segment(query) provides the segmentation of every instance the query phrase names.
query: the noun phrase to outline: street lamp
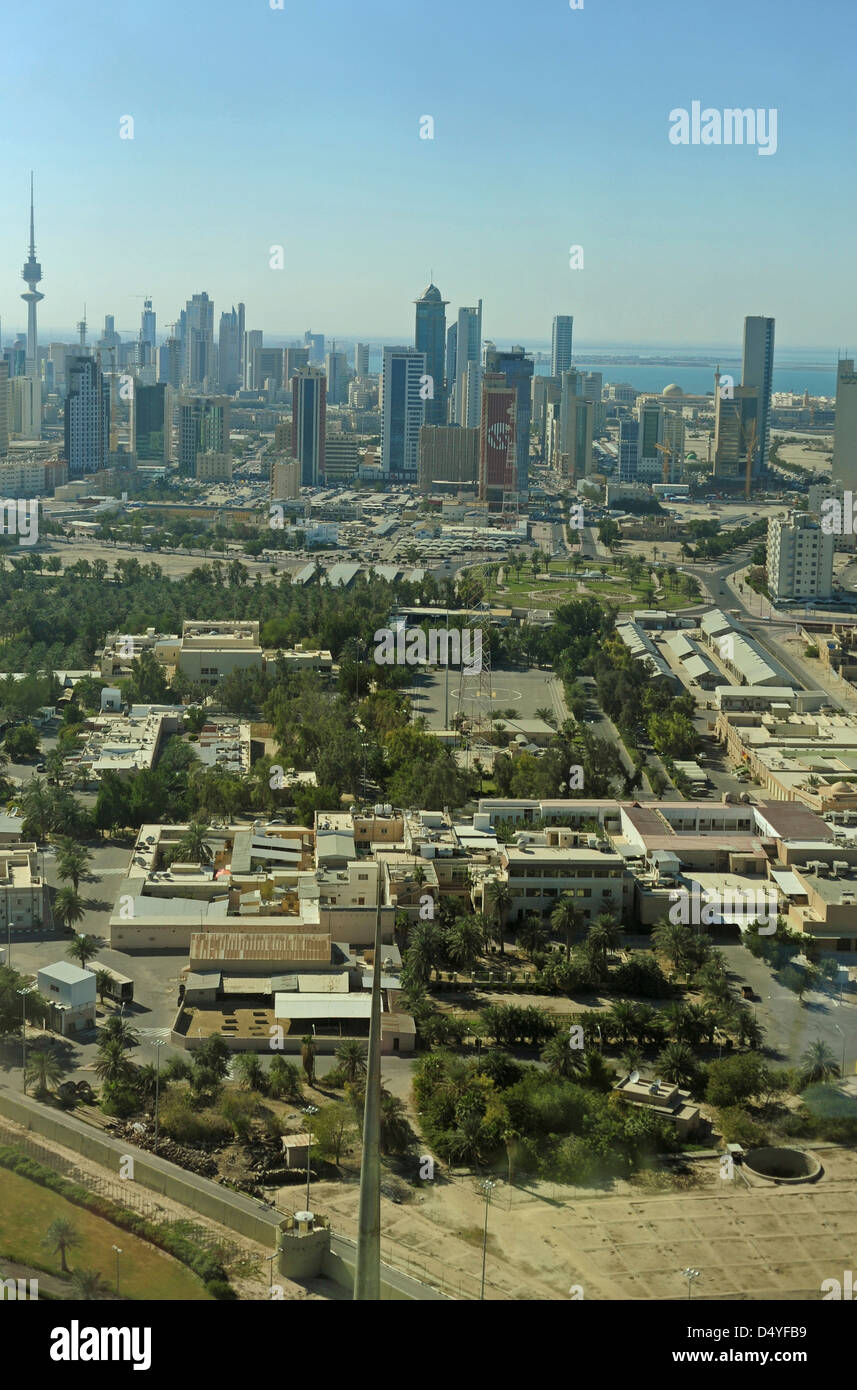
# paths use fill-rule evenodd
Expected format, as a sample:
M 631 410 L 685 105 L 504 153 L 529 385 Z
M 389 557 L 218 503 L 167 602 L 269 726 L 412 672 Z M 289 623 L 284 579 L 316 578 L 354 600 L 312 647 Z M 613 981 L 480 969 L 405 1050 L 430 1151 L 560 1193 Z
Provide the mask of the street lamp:
M 16 991 L 22 998 L 22 1035 L 23 1057 L 23 1090 L 26 1095 L 26 996 L 30 993 L 35 991 L 37 985 L 33 984 Z
M 487 1243 L 488 1215 L 492 1191 L 495 1185 L 490 1179 L 486 1179 L 480 1185 L 485 1197 L 485 1214 L 483 1235 L 482 1266 L 480 1300 L 484 1300 L 485 1279 L 486 1273 Z
M 318 1113 L 318 1107 L 308 1103 L 304 1108 L 304 1114 L 310 1117 L 308 1123 L 307 1130 L 308 1134 L 307 1155 L 307 1178 L 306 1201 L 306 1211 L 310 1211 L 310 1184 L 311 1176 L 310 1157 L 312 1133 L 311 1126 L 311 1117 Z
M 682 1271 L 683 1275 L 688 1280 L 688 1300 L 690 1300 L 692 1296 L 692 1289 L 693 1281 L 697 1279 L 701 1276 L 701 1272 L 699 1270 L 692 1268 L 687 1268 Z
M 159 1139 L 159 1076 L 160 1050 L 164 1045 L 164 1039 L 153 1039 L 153 1046 L 156 1050 L 156 1085 L 155 1108 L 155 1152 L 157 1150 Z
M 112 1248 L 116 1255 L 116 1295 L 119 1296 L 120 1288 L 120 1270 L 119 1257 L 123 1252 L 121 1248 L 113 1244 Z
M 831 1020 L 833 1026 L 841 1035 L 843 1040 L 842 1053 L 841 1078 L 844 1079 L 845 1075 L 845 1065 L 846 1037 L 842 1028 Z

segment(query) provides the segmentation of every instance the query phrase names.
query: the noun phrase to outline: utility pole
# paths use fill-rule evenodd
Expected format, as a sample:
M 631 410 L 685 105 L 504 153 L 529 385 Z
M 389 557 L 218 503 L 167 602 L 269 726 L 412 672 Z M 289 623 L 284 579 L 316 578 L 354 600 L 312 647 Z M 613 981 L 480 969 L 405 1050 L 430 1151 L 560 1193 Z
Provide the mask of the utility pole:
M 381 1011 L 381 903 L 379 890 L 376 914 L 370 1024 L 367 1062 L 358 1219 L 358 1241 L 354 1291 L 354 1301 L 380 1301 L 380 1047 Z

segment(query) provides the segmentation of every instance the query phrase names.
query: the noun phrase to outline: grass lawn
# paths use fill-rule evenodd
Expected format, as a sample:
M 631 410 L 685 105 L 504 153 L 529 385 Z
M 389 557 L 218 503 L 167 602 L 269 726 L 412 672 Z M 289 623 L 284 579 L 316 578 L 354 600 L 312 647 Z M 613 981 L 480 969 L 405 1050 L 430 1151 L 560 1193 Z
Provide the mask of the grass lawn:
M 62 1217 L 73 1223 L 82 1241 L 67 1253 L 68 1266 L 97 1270 L 110 1285 L 114 1287 L 116 1260 L 112 1245 L 120 1246 L 120 1292 L 124 1297 L 145 1300 L 199 1301 L 210 1299 L 202 1283 L 193 1273 L 172 1257 L 128 1232 L 70 1203 L 57 1194 L 0 1167 L 0 1253 L 16 1261 L 44 1266 L 60 1274 L 60 1259 L 40 1243 L 54 1218 Z
M 614 604 L 623 611 L 668 601 L 670 608 L 686 607 L 698 602 L 698 598 L 684 594 L 680 586 L 683 576 L 677 576 L 676 582 L 671 582 L 662 570 L 660 578 L 665 593 L 658 601 L 647 569 L 645 577 L 635 581 L 631 579 L 626 571 L 615 564 L 600 560 L 583 562 L 576 573 L 568 561 L 551 562 L 548 578 L 540 568 L 539 578 L 534 578 L 528 565 L 517 578 L 511 568 L 506 570 L 502 591 L 492 591 L 491 601 L 499 606 L 523 606 L 550 609 L 576 598 L 595 597 L 600 601 Z M 603 565 L 608 572 L 595 579 L 582 579 L 583 572 L 600 569 Z

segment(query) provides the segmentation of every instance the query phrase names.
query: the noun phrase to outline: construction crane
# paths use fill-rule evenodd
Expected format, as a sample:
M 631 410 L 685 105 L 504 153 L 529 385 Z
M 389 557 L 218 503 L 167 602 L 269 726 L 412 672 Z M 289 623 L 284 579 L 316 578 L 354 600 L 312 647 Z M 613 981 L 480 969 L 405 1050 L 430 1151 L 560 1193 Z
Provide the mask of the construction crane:
M 671 480 L 672 447 L 668 444 L 655 444 L 656 451 L 663 453 L 664 457 L 662 476 L 662 484 L 669 484 Z
M 748 433 L 745 486 L 745 501 L 751 500 L 752 484 L 752 464 L 755 451 L 757 432 L 756 420 L 752 420 Z

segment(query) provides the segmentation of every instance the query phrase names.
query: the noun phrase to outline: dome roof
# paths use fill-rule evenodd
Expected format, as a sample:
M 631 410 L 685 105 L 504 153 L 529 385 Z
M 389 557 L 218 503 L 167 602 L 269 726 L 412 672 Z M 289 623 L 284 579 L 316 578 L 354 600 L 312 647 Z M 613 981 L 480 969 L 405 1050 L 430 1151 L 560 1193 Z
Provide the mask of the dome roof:
M 670 383 L 663 389 L 662 394 L 664 396 L 683 396 L 684 393 L 682 388 L 677 383 Z
M 853 789 L 849 784 L 842 781 L 838 781 L 828 788 L 830 793 L 837 796 L 852 793 Z
M 422 302 L 428 301 L 433 302 L 441 302 L 442 298 L 441 293 L 434 284 L 430 284 L 421 297 Z

